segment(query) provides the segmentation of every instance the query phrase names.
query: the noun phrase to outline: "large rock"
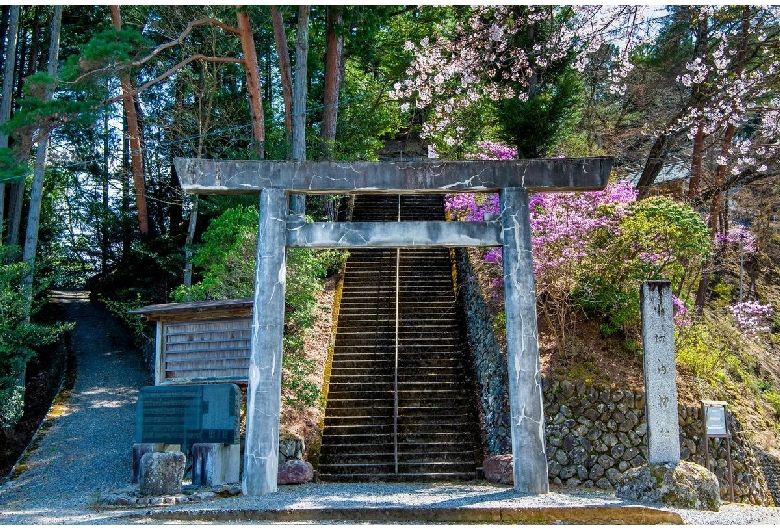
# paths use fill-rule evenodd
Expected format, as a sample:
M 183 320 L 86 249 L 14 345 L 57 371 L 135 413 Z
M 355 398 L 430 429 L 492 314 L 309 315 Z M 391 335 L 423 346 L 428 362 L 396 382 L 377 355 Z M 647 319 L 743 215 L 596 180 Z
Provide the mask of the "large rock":
M 303 484 L 312 480 L 314 475 L 312 465 L 308 462 L 301 460 L 288 460 L 279 465 L 277 483 L 282 485 L 295 484 Z
M 186 457 L 181 451 L 173 452 L 153 452 L 144 454 L 141 458 L 140 462 L 139 485 L 139 495 L 144 496 L 175 495 L 182 492 L 182 481 L 184 473 Z
M 513 473 L 513 458 L 511 454 L 502 454 L 486 458 L 483 462 L 483 471 L 486 479 L 491 482 L 512 485 L 514 484 Z
M 683 508 L 719 511 L 720 503 L 719 484 L 716 475 L 700 465 L 685 460 L 678 463 L 656 464 L 645 465 L 627 470 L 618 481 L 616 497 Z
M 279 465 L 280 465 L 289 460 L 302 460 L 305 450 L 304 440 L 297 436 L 290 434 L 284 434 L 279 441 Z

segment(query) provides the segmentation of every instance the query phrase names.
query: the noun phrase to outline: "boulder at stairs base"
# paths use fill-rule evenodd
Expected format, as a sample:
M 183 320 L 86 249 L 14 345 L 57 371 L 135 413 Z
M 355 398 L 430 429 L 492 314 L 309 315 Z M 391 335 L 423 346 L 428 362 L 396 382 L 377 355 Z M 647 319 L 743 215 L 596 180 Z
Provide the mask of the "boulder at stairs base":
M 514 481 L 513 476 L 513 458 L 512 454 L 501 454 L 486 458 L 483 462 L 483 472 L 487 480 L 494 483 L 513 485 Z
M 277 483 L 281 485 L 298 484 L 303 484 L 312 480 L 314 475 L 312 466 L 309 462 L 301 460 L 287 460 L 278 467 Z
M 719 511 L 720 505 L 720 490 L 717 477 L 703 466 L 687 461 L 681 461 L 677 463 L 649 464 L 627 470 L 620 479 L 617 485 L 616 496 L 620 498 L 683 508 L 702 510 Z

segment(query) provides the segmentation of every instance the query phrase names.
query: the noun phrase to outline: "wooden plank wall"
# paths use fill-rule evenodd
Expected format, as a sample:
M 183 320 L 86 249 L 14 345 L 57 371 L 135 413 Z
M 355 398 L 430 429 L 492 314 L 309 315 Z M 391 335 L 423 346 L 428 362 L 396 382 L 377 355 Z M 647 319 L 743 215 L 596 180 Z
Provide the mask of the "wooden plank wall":
M 160 363 L 162 373 L 161 384 L 180 383 L 202 380 L 242 383 L 248 382 L 248 372 L 251 337 L 251 317 L 241 318 L 210 320 L 164 322 Z

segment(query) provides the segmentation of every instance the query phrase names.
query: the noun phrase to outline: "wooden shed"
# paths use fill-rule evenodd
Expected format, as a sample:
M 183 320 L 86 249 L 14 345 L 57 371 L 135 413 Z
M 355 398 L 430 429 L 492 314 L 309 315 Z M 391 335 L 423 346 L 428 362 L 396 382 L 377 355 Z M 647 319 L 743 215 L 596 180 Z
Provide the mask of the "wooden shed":
M 251 341 L 252 312 L 253 302 L 251 298 L 231 300 L 162 304 L 146 306 L 129 312 L 145 316 L 148 321 L 156 321 L 155 385 L 180 384 L 199 382 L 225 382 L 247 384 Z

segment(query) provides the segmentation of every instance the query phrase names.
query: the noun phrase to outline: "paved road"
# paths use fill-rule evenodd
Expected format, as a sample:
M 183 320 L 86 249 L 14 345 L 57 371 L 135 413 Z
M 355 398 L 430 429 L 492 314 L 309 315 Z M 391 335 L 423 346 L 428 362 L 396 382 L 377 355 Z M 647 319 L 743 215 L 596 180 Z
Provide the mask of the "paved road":
M 131 457 L 135 425 L 135 405 L 139 388 L 152 383 L 149 374 L 143 367 L 140 353 L 133 349 L 127 333 L 118 320 L 100 306 L 89 303 L 89 292 L 77 291 L 55 292 L 55 299 L 63 304 L 67 320 L 75 322 L 77 327 L 70 334 L 72 350 L 76 358 L 76 379 L 70 394 L 61 405 L 53 408 L 23 462 L 23 471 L 0 487 L 0 522 L 40 523 L 57 522 L 76 522 L 83 519 L 99 493 L 128 485 L 131 473 Z

